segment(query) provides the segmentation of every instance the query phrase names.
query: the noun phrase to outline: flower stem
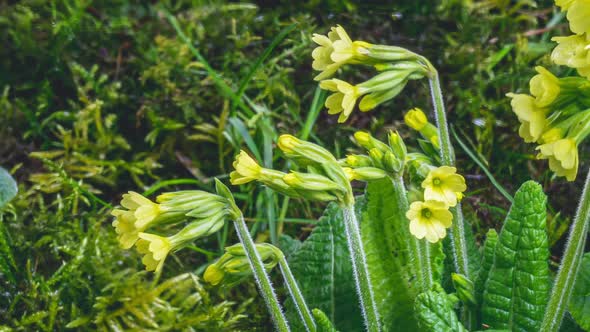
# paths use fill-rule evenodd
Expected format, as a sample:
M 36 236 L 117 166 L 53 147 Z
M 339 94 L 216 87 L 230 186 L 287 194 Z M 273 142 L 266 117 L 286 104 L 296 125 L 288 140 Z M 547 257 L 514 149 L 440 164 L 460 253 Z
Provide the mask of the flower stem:
M 298 312 L 304 323 L 305 327 L 308 332 L 316 332 L 316 325 L 314 320 L 297 283 L 283 254 L 280 255 L 279 262 L 279 266 L 284 279 L 291 297 L 296 307 Z
M 343 211 L 344 221 L 348 244 L 352 263 L 353 271 L 357 292 L 359 296 L 362 313 L 367 331 L 372 332 L 377 332 L 381 331 L 378 312 L 371 285 L 369 273 L 361 238 L 358 222 L 355 214 L 354 205 L 350 206 L 344 206 Z
M 575 281 L 580 265 L 587 237 L 590 220 L 590 170 L 586 180 L 578 208 L 577 213 L 572 226 L 559 270 L 555 279 L 552 291 L 540 330 L 544 332 L 549 332 L 558 331 L 571 295 Z
M 454 152 L 451 143 L 444 105 L 444 101 L 440 85 L 438 72 L 429 64 L 431 68 L 431 77 L 429 77 L 429 81 L 431 93 L 439 135 L 440 153 L 442 165 L 454 166 L 455 162 Z M 451 245 L 453 253 L 455 268 L 457 272 L 469 278 L 468 261 L 464 228 L 464 223 L 461 204 L 457 204 L 457 206 L 451 209 L 453 216 L 453 222 L 450 233 Z
M 264 265 L 260 257 L 244 221 L 243 215 L 240 214 L 239 218 L 234 220 L 234 225 L 240 240 L 245 249 L 246 254 L 257 284 L 271 314 L 271 316 L 277 330 L 281 332 L 286 332 L 290 331 L 288 323 L 284 315 L 271 283 L 270 279 L 264 267 Z
M 415 275 L 420 282 L 420 291 L 424 291 L 429 290 L 432 285 L 432 274 L 429 256 L 429 247 L 425 240 L 422 241 L 411 235 L 406 237 L 406 244 L 408 248 L 409 255 L 409 259 L 414 270 Z M 403 179 L 401 175 L 390 176 L 394 190 L 394 199 L 400 212 L 399 217 L 406 221 L 405 213 L 409 208 L 409 204 Z

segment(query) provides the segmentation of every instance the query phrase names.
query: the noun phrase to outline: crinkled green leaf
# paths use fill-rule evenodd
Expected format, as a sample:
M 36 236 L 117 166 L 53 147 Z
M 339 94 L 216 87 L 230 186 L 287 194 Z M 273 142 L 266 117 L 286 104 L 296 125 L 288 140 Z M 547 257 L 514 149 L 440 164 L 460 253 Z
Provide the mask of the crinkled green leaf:
M 355 289 L 352 270 L 343 221 L 342 211 L 337 204 L 331 203 L 326 209 L 323 216 L 308 238 L 303 243 L 299 249 L 288 258 L 288 262 L 296 279 L 299 284 L 305 299 L 310 308 L 320 308 L 340 331 L 362 331 L 363 327 L 357 294 Z M 290 322 L 294 331 L 304 331 L 291 300 L 287 300 L 286 306 L 290 317 Z
M 548 238 L 546 230 L 546 197 L 540 185 L 532 181 L 528 181 L 522 185 L 515 195 L 513 204 L 500 233 L 494 256 L 493 262 L 485 288 L 483 299 L 482 316 L 482 323 L 492 328 L 499 329 L 509 329 L 513 331 L 538 331 L 549 296 Z
M 406 211 L 400 208 L 393 197 L 395 197 L 393 186 L 389 178 L 369 183 L 366 192 L 367 205 L 362 214 L 361 231 L 374 294 L 381 317 L 383 329 L 387 331 L 394 330 L 416 330 L 417 322 L 413 312 L 413 305 L 419 290 L 412 267 L 415 263 L 410 261 L 408 244 L 413 238 L 409 231 L 408 221 L 405 216 Z M 432 246 L 431 255 L 433 262 L 433 268 L 436 273 L 435 280 L 439 280 L 442 266 L 443 258 L 441 246 L 437 244 Z
M 415 331 L 449 332 L 451 331 L 458 332 L 468 331 L 460 322 L 454 309 L 454 301 L 441 289 L 440 291 L 434 290 L 421 293 L 416 297 L 415 309 L 420 329 Z
M 18 191 L 17 185 L 15 181 L 9 173 L 4 168 L 0 167 L 0 209 L 5 205 L 11 200 L 15 197 Z
M 498 234 L 494 229 L 490 229 L 487 233 L 486 238 L 484 245 L 482 249 L 482 257 L 481 266 L 476 279 L 475 286 L 475 290 L 476 300 L 478 304 L 478 308 L 481 308 L 483 300 L 484 287 L 489 275 L 489 273 L 493 264 L 494 254 L 496 246 L 498 239 Z M 478 315 L 478 320 L 481 320 L 481 313 L 479 310 Z
M 585 253 L 581 264 L 570 300 L 569 306 L 569 310 L 576 323 L 586 331 L 590 331 L 590 253 Z

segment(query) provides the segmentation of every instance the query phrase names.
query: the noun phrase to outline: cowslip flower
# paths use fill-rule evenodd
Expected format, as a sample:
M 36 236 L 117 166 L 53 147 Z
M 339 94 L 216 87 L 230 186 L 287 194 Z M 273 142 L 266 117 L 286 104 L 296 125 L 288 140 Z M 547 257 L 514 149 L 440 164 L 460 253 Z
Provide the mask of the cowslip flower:
M 552 40 L 558 43 L 552 52 L 551 57 L 552 61 L 559 65 L 565 65 L 572 68 L 576 68 L 579 74 L 589 79 L 590 79 L 590 34 L 584 35 L 575 35 L 563 37 L 553 37 Z
M 181 247 L 185 244 L 198 239 L 212 234 L 218 231 L 223 225 L 225 221 L 227 211 L 223 210 L 218 212 L 206 219 L 194 221 L 190 223 L 174 235 L 166 237 L 153 234 L 140 232 L 138 235 L 140 239 L 137 243 L 137 251 L 144 255 L 142 261 L 148 271 L 157 271 L 161 270 L 165 260 L 169 253 Z
M 367 49 L 371 44 L 361 41 L 352 41 L 344 29 L 339 24 L 336 27 L 332 27 L 330 32 L 326 35 L 314 34 L 312 39 L 318 46 L 312 52 L 313 61 L 312 66 L 314 70 L 322 71 L 313 79 L 317 81 L 325 79 L 331 76 L 343 65 L 347 63 L 362 63 L 363 60 L 366 60 Z
M 549 109 L 540 108 L 536 106 L 534 98 L 528 95 L 510 93 L 506 95 L 512 99 L 511 104 L 513 111 L 517 116 L 519 121 L 521 124 L 519 128 L 519 135 L 528 143 L 537 141 L 541 136 L 547 125 L 546 113 L 547 115 Z
M 433 200 L 442 202 L 448 206 L 453 206 L 457 205 L 458 199 L 458 193 L 463 193 L 466 189 L 465 179 L 460 175 L 456 173 L 456 167 L 442 166 L 437 168 L 432 169 L 424 180 L 421 185 L 424 190 L 424 199 L 427 201 Z
M 126 209 L 114 209 L 111 213 L 116 219 L 111 223 L 118 235 L 118 241 L 123 249 L 128 249 L 132 247 L 138 239 L 138 234 L 146 229 L 156 221 L 156 220 L 166 209 L 137 193 L 129 190 L 129 193 L 123 195 L 121 204 Z
M 577 142 L 571 138 L 564 138 L 549 143 L 543 144 L 537 147 L 537 150 L 539 150 L 538 159 L 548 159 L 550 168 L 556 175 L 565 177 L 569 181 L 574 181 L 576 177 L 579 164 Z
M 259 179 L 261 174 L 261 168 L 254 159 L 249 156 L 245 151 L 241 150 L 239 154 L 236 157 L 233 166 L 235 170 L 230 173 L 230 182 L 234 185 L 239 185 L 247 183 Z
M 410 222 L 410 233 L 419 239 L 426 238 L 430 243 L 435 243 L 446 236 L 446 229 L 452 226 L 452 213 L 448 210 L 448 206 L 444 203 L 439 201 L 426 200 L 425 202 L 419 201 L 412 203 L 406 215 Z
M 590 1 L 586 0 L 573 0 L 569 5 L 567 9 L 567 18 L 569 22 L 571 31 L 578 34 L 590 33 Z
M 340 123 L 345 122 L 352 112 L 356 103 L 358 98 L 362 96 L 368 90 L 359 88 L 339 79 L 332 79 L 330 80 L 325 80 L 320 82 L 320 86 L 322 89 L 334 92 L 325 100 L 325 105 L 328 109 L 328 114 L 340 114 L 338 121 Z
M 534 67 L 538 74 L 532 77 L 529 83 L 530 87 L 530 92 L 535 98 L 535 105 L 541 108 L 549 106 L 556 99 L 560 93 L 559 79 L 545 68 L 540 66 Z

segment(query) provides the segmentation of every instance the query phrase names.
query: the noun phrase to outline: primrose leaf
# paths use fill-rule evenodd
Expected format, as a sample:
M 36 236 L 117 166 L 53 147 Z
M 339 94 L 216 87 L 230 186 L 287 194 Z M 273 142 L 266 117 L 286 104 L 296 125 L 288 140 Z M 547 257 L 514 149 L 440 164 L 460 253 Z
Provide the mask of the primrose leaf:
M 359 302 L 355 288 L 352 269 L 344 227 L 342 211 L 336 203 L 329 204 L 319 222 L 310 235 L 303 243 L 300 248 L 288 257 L 288 262 L 305 298 L 309 308 L 317 308 L 324 312 L 329 320 L 335 323 L 337 329 L 344 331 L 363 331 Z M 291 301 L 287 300 L 286 305 L 290 318 L 290 322 L 294 331 L 303 331 L 299 317 Z
M 0 209 L 5 205 L 11 200 L 15 197 L 18 191 L 17 185 L 15 181 L 9 173 L 4 168 L 0 167 Z
M 412 267 L 416 263 L 411 261 L 408 250 L 409 243 L 413 238 L 409 231 L 409 223 L 405 215 L 406 211 L 396 203 L 393 184 L 388 178 L 368 183 L 366 194 L 367 203 L 362 214 L 361 232 L 374 294 L 380 315 L 384 331 L 398 330 L 417 331 L 417 322 L 413 310 L 415 298 L 420 291 Z M 441 246 L 438 244 L 433 246 L 431 252 L 434 263 L 433 271 L 440 273 L 443 260 Z
M 482 318 L 482 323 L 494 329 L 508 329 L 514 331 L 538 331 L 541 323 L 549 295 L 550 283 L 548 262 L 549 254 L 546 227 L 546 197 L 540 185 L 532 181 L 528 181 L 522 185 L 515 195 L 514 202 L 502 228 L 496 246 L 493 263 L 486 283 L 483 297 Z
M 590 253 L 586 253 L 583 258 L 581 264 L 570 300 L 569 306 L 569 310 L 576 323 L 586 331 L 590 331 Z
M 449 296 L 441 289 L 439 290 L 432 290 L 419 294 L 416 299 L 415 308 L 416 314 L 418 318 L 420 328 L 419 331 L 444 332 L 452 331 L 461 332 L 467 332 L 467 330 L 460 322 L 454 309 L 454 305 L 458 299 L 453 300 L 453 296 Z M 441 288 L 440 286 L 434 288 Z

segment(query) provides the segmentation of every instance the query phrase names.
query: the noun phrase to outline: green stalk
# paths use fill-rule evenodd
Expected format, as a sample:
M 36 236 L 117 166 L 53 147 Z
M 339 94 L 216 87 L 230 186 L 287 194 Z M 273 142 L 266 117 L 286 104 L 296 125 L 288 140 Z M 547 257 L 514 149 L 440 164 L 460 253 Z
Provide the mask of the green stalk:
M 439 133 L 439 138 L 441 161 L 443 165 L 454 166 L 455 162 L 455 155 L 451 144 L 443 97 L 438 74 L 435 68 L 428 62 L 431 74 L 429 80 L 431 95 L 434 107 L 436 121 Z M 465 236 L 463 216 L 460 202 L 456 207 L 450 209 L 453 214 L 453 222 L 450 234 L 451 244 L 454 260 L 455 270 L 459 273 L 469 278 L 468 259 Z
M 369 273 L 361 238 L 360 231 L 353 204 L 353 205 L 344 206 L 343 213 L 345 228 L 347 235 L 347 240 L 350 253 L 356 287 L 360 300 L 360 304 L 366 328 L 368 332 L 377 332 L 381 331 L 378 312 L 371 285 Z
M 578 208 L 577 213 L 572 226 L 559 270 L 555 279 L 552 291 L 540 330 L 544 332 L 549 332 L 558 331 L 560 326 L 573 289 L 580 265 L 583 254 L 590 222 L 590 170 L 586 180 Z
M 252 270 L 259 289 L 271 314 L 271 316 L 277 330 L 281 332 L 286 332 L 290 331 L 288 323 L 284 315 L 271 283 L 270 279 L 264 267 L 264 265 L 260 257 L 244 221 L 243 215 L 240 214 L 240 216 L 234 220 L 234 225 L 241 243 L 244 247 L 250 266 Z
M 311 332 L 315 332 L 317 331 L 315 322 L 308 307 L 297 283 L 283 254 L 281 253 L 279 260 L 279 266 L 284 279 L 287 286 L 287 288 L 300 316 L 303 320 L 306 331 Z
M 422 241 L 413 236 L 406 237 L 406 244 L 409 250 L 409 256 L 410 262 L 416 262 L 412 265 L 416 276 L 420 282 L 420 291 L 427 291 L 432 285 L 432 274 L 429 256 L 429 246 L 426 241 Z M 409 204 L 403 179 L 401 175 L 390 176 L 394 190 L 394 199 L 401 212 L 400 217 L 405 219 L 405 212 L 409 210 Z

